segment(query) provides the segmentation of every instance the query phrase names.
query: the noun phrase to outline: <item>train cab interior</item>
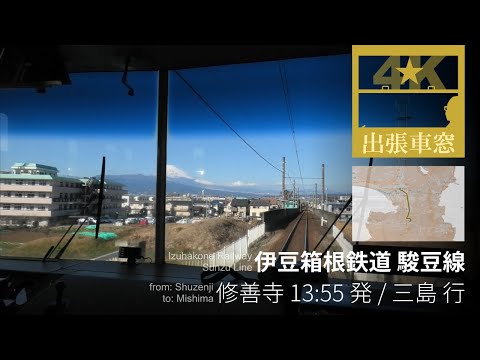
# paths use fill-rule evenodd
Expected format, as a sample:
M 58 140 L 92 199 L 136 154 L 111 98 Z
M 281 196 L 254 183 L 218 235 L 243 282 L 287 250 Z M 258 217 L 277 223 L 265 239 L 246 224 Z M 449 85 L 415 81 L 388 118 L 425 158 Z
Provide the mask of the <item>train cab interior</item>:
M 388 274 L 357 274 L 339 278 L 325 274 L 301 274 L 279 273 L 274 267 L 261 273 L 254 271 L 237 271 L 221 264 L 208 268 L 170 263 L 166 260 L 169 249 L 165 229 L 166 222 L 182 221 L 168 212 L 169 206 L 183 206 L 180 198 L 167 203 L 167 145 L 169 134 L 169 103 L 174 95 L 172 91 L 171 74 L 178 70 L 230 65 L 281 61 L 290 59 L 326 57 L 338 55 L 351 55 L 351 44 L 332 45 L 239 45 L 235 46 L 193 45 L 71 45 L 49 46 L 8 46 L 0 49 L 0 120 L 2 113 L 2 93 L 9 94 L 16 91 L 27 91 L 37 106 L 41 106 L 41 97 L 52 91 L 66 91 L 80 73 L 113 73 L 116 90 L 124 98 L 143 96 L 135 84 L 135 73 L 150 72 L 155 74 L 151 81 L 156 108 L 153 128 L 156 132 L 155 157 L 151 168 L 156 170 L 155 199 L 128 199 L 133 203 L 154 201 L 157 209 L 156 223 L 151 216 L 149 225 L 154 231 L 154 251 L 140 261 L 131 258 L 141 258 L 138 254 L 130 255 L 129 261 L 102 261 L 100 255 L 95 262 L 90 259 L 49 255 L 48 248 L 38 249 L 38 255 L 26 257 L 14 252 L 7 256 L 0 251 L 0 315 L 36 315 L 57 316 L 80 315 L 107 316 L 111 315 L 144 316 L 264 316 L 344 314 L 410 313 L 427 312 L 437 313 L 469 311 L 473 307 L 475 297 L 465 295 L 465 303 L 456 308 L 442 304 L 433 307 L 427 303 L 417 306 L 394 304 L 380 308 L 376 303 L 352 303 L 351 293 L 352 281 L 360 283 L 370 281 L 373 287 L 381 290 L 383 284 L 388 284 L 385 296 L 398 290 L 393 285 L 398 278 L 416 285 L 426 280 L 423 276 L 404 276 L 398 271 Z M 94 218 L 105 219 L 102 207 L 104 192 L 113 194 L 115 189 L 102 168 L 102 159 L 91 157 L 101 179 L 93 192 L 98 209 L 93 206 L 91 217 L 70 217 L 73 228 L 65 221 L 62 232 L 54 233 L 55 239 L 65 237 L 58 251 L 75 232 L 80 219 L 90 219 L 87 226 L 98 235 L 99 226 Z M 263 297 L 252 304 L 237 302 L 218 301 L 227 284 L 282 284 L 286 290 L 277 302 Z M 467 271 L 460 277 L 434 277 L 432 283 L 443 284 L 446 278 L 452 283 L 466 283 L 465 293 L 475 293 L 475 266 L 471 262 L 478 254 L 478 242 L 468 241 L 460 244 L 413 244 L 410 250 L 424 251 L 426 246 L 430 251 L 460 250 L 467 254 Z M 368 253 L 403 248 L 401 244 L 381 244 L 374 246 L 354 244 L 348 243 L 352 250 L 362 250 Z M 88 131 L 81 130 L 85 140 L 90 136 L 96 144 L 85 142 L 85 146 L 76 150 L 90 154 L 89 146 L 101 146 L 101 138 L 95 135 L 97 124 L 88 124 Z M 0 128 L 3 148 L 8 139 L 7 132 L 19 125 L 4 120 Z M 85 180 L 78 178 L 63 192 L 66 196 L 78 188 L 87 189 Z M 108 128 L 114 133 L 119 126 L 143 127 L 139 117 L 131 123 L 111 124 Z M 215 221 L 215 212 L 207 213 L 200 200 L 195 210 L 206 219 L 210 217 Z M 116 218 L 125 226 L 130 221 L 112 212 L 112 220 L 102 226 L 115 226 Z M 38 123 L 49 119 L 37 119 L 28 138 L 35 142 L 36 132 L 40 132 Z M 335 292 L 336 286 L 350 289 L 340 298 Z M 105 147 L 105 152 L 122 151 L 123 144 L 114 149 Z M 306 203 L 301 205 L 303 212 L 313 214 Z M 323 301 L 328 294 L 339 301 Z M 471 214 L 466 213 L 467 224 L 472 224 Z M 74 132 L 83 125 L 76 124 L 70 131 Z M 211 209 L 219 205 L 208 199 Z M 473 231 L 466 234 L 469 238 L 479 234 Z M 466 159 L 466 167 L 475 159 Z M 466 190 L 470 191 L 472 184 L 466 183 Z M 12 164 L 2 164 L 3 171 Z M 255 291 L 252 286 L 241 290 Z M 63 211 L 74 211 L 66 205 Z M 25 235 L 30 230 L 25 223 Z M 143 226 L 139 222 L 130 226 Z M 106 160 L 108 168 L 109 157 L 107 153 Z M 332 224 L 340 218 L 340 213 Z M 53 143 L 44 146 L 57 146 Z

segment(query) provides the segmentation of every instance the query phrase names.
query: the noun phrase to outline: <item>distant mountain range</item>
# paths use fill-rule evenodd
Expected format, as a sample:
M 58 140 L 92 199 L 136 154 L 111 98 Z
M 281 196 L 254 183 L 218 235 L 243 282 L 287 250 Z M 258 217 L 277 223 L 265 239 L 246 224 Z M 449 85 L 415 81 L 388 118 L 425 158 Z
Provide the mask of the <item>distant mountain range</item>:
M 190 194 L 201 195 L 203 190 L 205 195 L 222 196 L 260 197 L 266 195 L 272 195 L 272 193 L 253 193 L 244 188 L 239 187 L 238 189 L 226 189 L 223 187 L 215 188 L 215 185 L 203 185 L 198 183 L 191 179 L 179 177 L 173 178 L 167 178 L 166 188 L 167 194 Z M 134 175 L 107 175 L 106 180 L 108 183 L 108 180 L 120 183 L 127 189 L 129 194 L 156 194 L 156 181 L 157 177 L 153 175 L 148 175 L 136 174 Z M 101 176 L 97 176 L 98 180 Z

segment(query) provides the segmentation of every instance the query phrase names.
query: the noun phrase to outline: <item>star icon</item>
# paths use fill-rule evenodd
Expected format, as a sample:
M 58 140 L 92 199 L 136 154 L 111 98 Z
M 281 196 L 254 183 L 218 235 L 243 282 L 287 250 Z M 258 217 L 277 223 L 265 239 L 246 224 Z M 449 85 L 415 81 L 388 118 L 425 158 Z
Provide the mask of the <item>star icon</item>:
M 422 70 L 424 68 L 414 68 L 412 64 L 410 57 L 407 64 L 408 65 L 404 68 L 395 68 L 404 75 L 402 79 L 401 84 L 404 84 L 407 80 L 411 80 L 417 84 L 418 84 L 418 80 L 417 79 L 416 74 Z

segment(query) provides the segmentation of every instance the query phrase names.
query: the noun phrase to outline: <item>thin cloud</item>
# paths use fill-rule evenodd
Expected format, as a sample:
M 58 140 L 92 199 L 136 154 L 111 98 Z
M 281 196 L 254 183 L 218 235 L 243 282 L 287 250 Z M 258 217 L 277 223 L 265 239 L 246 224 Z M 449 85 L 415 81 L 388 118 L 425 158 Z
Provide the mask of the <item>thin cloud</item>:
M 173 165 L 171 165 L 167 164 L 166 169 L 167 167 L 166 171 L 167 177 L 172 178 L 180 178 L 193 179 L 192 177 L 188 175 L 185 171 Z
M 201 179 L 195 179 L 194 181 L 197 183 L 205 185 L 215 185 L 215 183 L 213 183 L 213 182 Z
M 232 183 L 231 182 L 230 186 L 238 187 L 243 186 L 256 186 L 256 184 L 254 183 L 245 183 L 241 181 L 236 181 Z

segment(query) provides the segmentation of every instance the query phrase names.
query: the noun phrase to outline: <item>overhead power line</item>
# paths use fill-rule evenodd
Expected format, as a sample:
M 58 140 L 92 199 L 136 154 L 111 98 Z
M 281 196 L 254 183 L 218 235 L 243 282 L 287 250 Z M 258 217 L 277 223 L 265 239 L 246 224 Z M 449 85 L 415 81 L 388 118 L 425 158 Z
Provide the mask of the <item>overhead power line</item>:
M 289 94 L 288 79 L 287 81 L 286 70 L 284 64 L 279 64 L 279 70 L 282 82 L 282 87 L 283 91 L 287 110 L 287 114 L 289 121 L 296 155 L 297 163 L 299 171 L 301 181 L 304 192 L 305 192 L 305 188 L 299 159 L 297 141 L 296 143 L 296 138 L 294 126 L 293 115 Z
M 270 166 L 281 173 L 283 171 L 280 169 L 262 155 L 251 145 L 224 119 L 222 115 L 217 112 L 206 100 L 185 78 L 181 75 L 179 71 L 175 70 L 176 75 L 182 80 L 185 84 L 207 107 L 214 114 L 240 139 L 253 151 Z
M 297 179 L 312 180 L 318 180 L 322 178 L 318 177 L 296 177 L 292 176 L 291 178 L 293 179 Z

